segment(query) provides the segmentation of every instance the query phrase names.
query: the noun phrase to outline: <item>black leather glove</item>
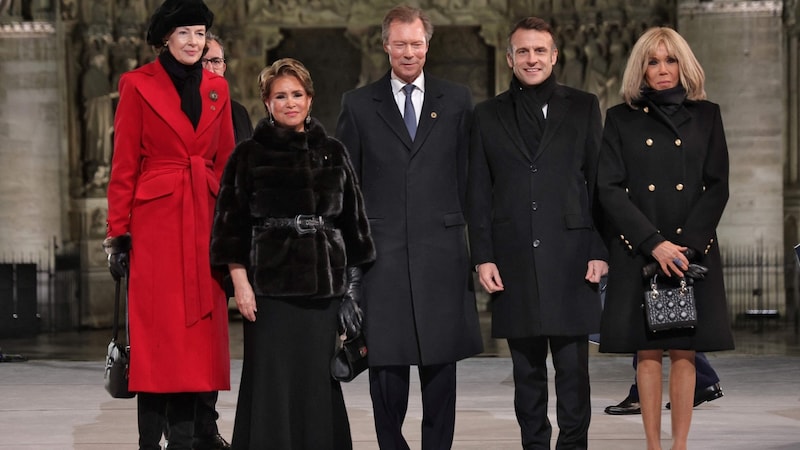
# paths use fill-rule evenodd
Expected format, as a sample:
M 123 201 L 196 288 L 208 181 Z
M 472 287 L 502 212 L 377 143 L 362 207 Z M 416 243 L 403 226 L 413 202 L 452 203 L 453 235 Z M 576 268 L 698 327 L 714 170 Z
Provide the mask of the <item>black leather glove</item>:
M 115 281 L 127 276 L 129 261 L 129 252 L 131 248 L 131 237 L 129 233 L 119 236 L 106 238 L 103 242 L 103 247 L 108 256 L 108 264 L 111 275 Z
M 684 273 L 684 277 L 694 280 L 703 279 L 708 271 L 708 268 L 702 265 L 695 263 L 690 263 L 688 267 Z M 648 279 L 652 278 L 654 275 L 665 276 L 660 266 L 657 262 L 652 262 L 644 266 L 642 270 L 643 278 Z M 690 262 L 695 256 L 696 252 L 692 248 L 687 248 L 683 253 Z
M 361 300 L 361 289 L 362 271 L 360 267 L 356 266 L 347 266 L 347 282 L 346 291 L 344 295 L 338 312 L 339 326 L 339 333 L 346 335 L 347 340 L 353 339 L 361 334 L 363 319 L 363 314 L 359 304 Z

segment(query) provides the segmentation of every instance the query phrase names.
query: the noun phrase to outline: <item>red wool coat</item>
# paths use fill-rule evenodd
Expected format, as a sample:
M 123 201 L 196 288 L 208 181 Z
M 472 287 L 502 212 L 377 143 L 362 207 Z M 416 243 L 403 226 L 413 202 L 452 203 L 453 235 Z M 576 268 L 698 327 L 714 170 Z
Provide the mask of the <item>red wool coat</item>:
M 122 76 L 119 87 L 120 97 L 115 119 L 115 145 L 108 191 L 108 237 L 114 237 L 130 232 L 132 240 L 128 294 L 131 353 L 130 390 L 144 392 L 188 392 L 226 390 L 230 388 L 227 300 L 217 275 L 212 274 L 209 259 L 209 243 L 214 207 L 223 168 L 234 146 L 234 140 L 228 87 L 225 79 L 204 70 L 201 85 L 202 112 L 196 130 L 180 107 L 180 97 L 164 67 L 157 60 Z

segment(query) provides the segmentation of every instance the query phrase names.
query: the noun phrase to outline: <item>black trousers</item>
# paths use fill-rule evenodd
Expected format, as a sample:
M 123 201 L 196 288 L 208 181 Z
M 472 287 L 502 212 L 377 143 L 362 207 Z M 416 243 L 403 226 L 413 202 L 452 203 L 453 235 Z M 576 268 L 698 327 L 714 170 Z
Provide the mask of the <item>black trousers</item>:
M 548 405 L 548 383 L 546 359 L 549 345 L 555 370 L 556 409 L 559 431 L 556 446 L 556 450 L 571 450 L 588 449 L 588 432 L 591 414 L 588 362 L 588 336 L 541 336 L 518 339 L 508 339 L 512 359 L 515 388 L 514 403 L 517 419 L 520 426 L 523 450 L 549 450 L 552 431 L 552 427 L 547 415 Z
M 195 411 L 194 434 L 195 438 L 202 440 L 209 440 L 215 437 L 218 433 L 217 419 L 220 416 L 216 410 L 216 405 L 218 398 L 218 391 L 205 392 L 198 393 L 196 399 Z
M 160 450 L 160 441 L 166 427 L 169 431 L 168 444 L 168 450 L 191 450 L 193 440 L 196 393 L 169 393 L 165 394 L 147 393 L 137 393 L 137 408 L 140 450 Z
M 422 450 L 446 450 L 452 447 L 455 423 L 456 383 L 456 363 L 418 367 L 421 389 L 423 414 L 422 423 Z M 381 366 L 369 368 L 370 392 L 372 400 L 377 439 L 381 450 L 409 450 L 409 446 L 402 435 L 402 427 L 408 406 L 410 366 Z

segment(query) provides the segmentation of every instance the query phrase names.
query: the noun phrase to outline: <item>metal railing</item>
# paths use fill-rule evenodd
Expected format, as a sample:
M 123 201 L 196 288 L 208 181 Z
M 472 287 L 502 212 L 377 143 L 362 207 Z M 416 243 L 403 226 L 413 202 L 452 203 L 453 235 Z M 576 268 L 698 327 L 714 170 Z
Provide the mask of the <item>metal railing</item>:
M 3 287 L 0 297 L 6 317 L 0 317 L 0 322 L 19 323 L 20 332 L 24 334 L 73 330 L 79 328 L 80 308 L 80 267 L 57 268 L 53 258 L 45 254 L 0 254 L 0 266 L 6 270 L 0 270 L 0 283 Z M 23 286 L 17 275 L 18 272 L 26 274 L 35 270 L 35 286 Z

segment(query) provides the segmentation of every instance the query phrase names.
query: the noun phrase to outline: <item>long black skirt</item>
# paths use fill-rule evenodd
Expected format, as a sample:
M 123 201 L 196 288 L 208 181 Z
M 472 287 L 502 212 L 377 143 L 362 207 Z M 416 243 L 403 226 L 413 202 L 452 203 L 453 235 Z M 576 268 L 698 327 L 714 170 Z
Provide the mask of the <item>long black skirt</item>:
M 352 446 L 349 424 L 340 384 L 331 378 L 329 366 L 337 336 L 339 299 L 282 299 L 258 297 L 255 323 L 244 320 L 243 330 L 244 348 L 242 373 L 231 448 L 238 450 L 351 450 Z

